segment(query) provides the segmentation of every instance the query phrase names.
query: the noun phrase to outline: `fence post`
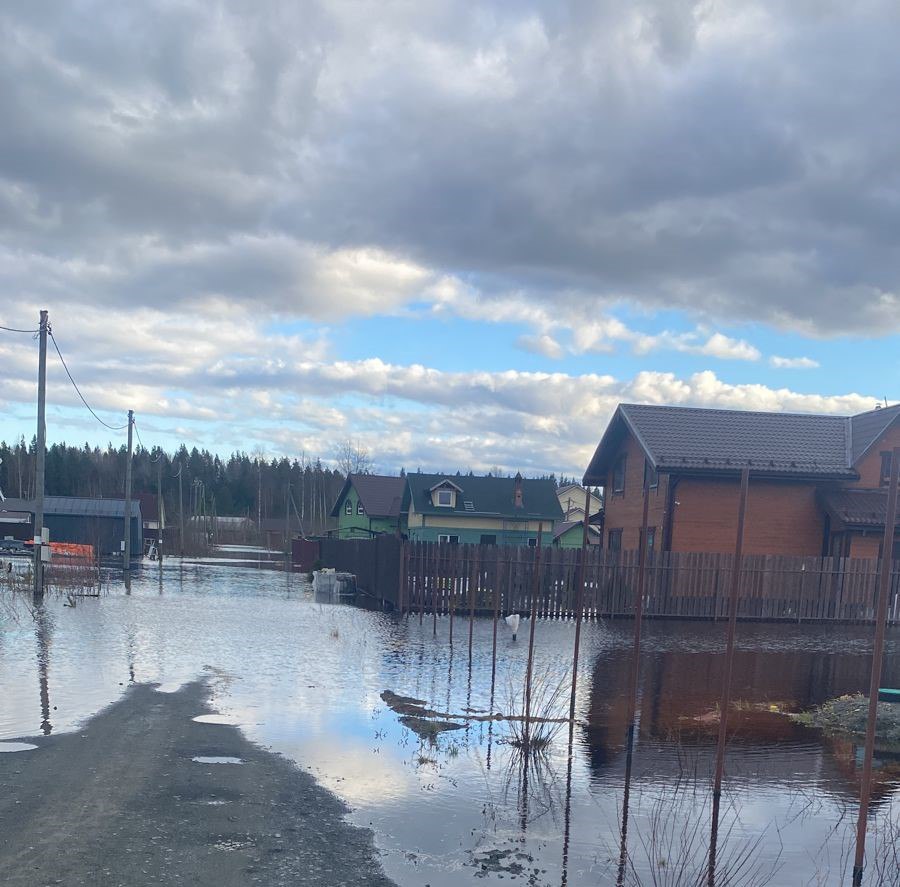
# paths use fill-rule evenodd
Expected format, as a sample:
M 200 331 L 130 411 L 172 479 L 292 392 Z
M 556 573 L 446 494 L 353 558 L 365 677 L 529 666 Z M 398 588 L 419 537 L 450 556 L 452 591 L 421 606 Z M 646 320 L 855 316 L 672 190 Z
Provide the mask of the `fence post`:
M 882 671 L 887 610 L 891 583 L 892 555 L 897 508 L 898 484 L 900 477 L 900 447 L 894 447 L 892 454 L 885 524 L 878 587 L 878 596 L 865 747 L 853 873 L 853 886 L 858 887 L 862 882 L 868 809 L 871 794 L 872 762 L 875 736 L 878 694 Z

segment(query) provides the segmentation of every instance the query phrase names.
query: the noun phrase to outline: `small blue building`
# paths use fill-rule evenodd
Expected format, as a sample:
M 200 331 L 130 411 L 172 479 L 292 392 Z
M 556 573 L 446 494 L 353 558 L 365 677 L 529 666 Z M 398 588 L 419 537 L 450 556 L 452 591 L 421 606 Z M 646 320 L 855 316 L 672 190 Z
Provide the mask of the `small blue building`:
M 44 525 L 49 529 L 51 542 L 62 542 L 92 545 L 96 553 L 103 557 L 120 554 L 125 531 L 125 499 L 106 499 L 78 497 L 44 496 Z M 135 498 L 131 504 L 131 553 L 138 559 L 143 553 L 143 527 L 139 500 Z M 30 515 L 31 535 L 34 531 L 34 504 L 32 500 L 7 499 L 0 507 L 11 512 L 26 512 Z

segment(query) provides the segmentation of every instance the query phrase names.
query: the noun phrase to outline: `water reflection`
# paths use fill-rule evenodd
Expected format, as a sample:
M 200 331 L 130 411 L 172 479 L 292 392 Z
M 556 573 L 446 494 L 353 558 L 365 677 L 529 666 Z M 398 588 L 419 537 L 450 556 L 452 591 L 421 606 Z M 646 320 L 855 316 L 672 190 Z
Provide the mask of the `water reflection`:
M 353 806 L 352 820 L 373 828 L 389 875 L 402 885 L 453 887 L 477 872 L 492 882 L 543 885 L 631 884 L 652 865 L 645 852 L 655 822 L 678 788 L 677 809 L 685 822 L 702 825 L 703 839 L 691 852 L 706 854 L 712 826 L 709 789 L 714 758 L 724 633 L 723 626 L 646 622 L 633 719 L 628 701 L 633 634 L 630 622 L 585 623 L 576 725 L 563 729 L 537 764 L 511 746 L 509 722 L 473 719 L 480 713 L 511 710 L 503 688 L 524 686 L 527 645 L 494 638 L 492 618 L 474 621 L 472 665 L 449 642 L 449 618 L 409 619 L 316 603 L 301 577 L 167 559 L 163 568 L 134 574 L 128 596 L 121 585 L 72 609 L 49 597 L 42 612 L 4 621 L 0 653 L 0 738 L 70 728 L 117 697 L 129 680 L 160 682 L 168 690 L 200 675 L 211 675 L 216 712 L 241 724 L 250 738 L 295 760 Z M 868 639 L 865 627 L 739 626 L 726 783 L 717 855 L 760 838 L 759 852 L 767 865 L 779 857 L 785 876 L 772 884 L 808 883 L 813 859 L 834 873 L 840 868 L 840 850 L 828 850 L 829 837 L 855 802 L 858 776 L 853 742 L 825 737 L 784 717 L 782 710 L 799 710 L 868 684 Z M 464 715 L 465 729 L 420 742 L 380 700 L 384 688 L 424 700 L 437 709 Z M 549 621 L 536 625 L 534 675 L 557 674 L 571 663 L 572 623 Z M 900 774 L 885 761 L 877 791 L 883 817 L 895 816 L 888 804 L 900 784 Z M 885 679 L 897 682 L 900 644 L 896 630 L 890 634 Z M 568 714 L 568 693 L 559 707 Z
M 37 646 L 37 657 L 40 706 L 42 719 L 40 728 L 42 735 L 50 735 L 53 729 L 50 718 L 49 672 L 52 620 L 45 606 L 41 604 L 35 608 L 34 615 Z

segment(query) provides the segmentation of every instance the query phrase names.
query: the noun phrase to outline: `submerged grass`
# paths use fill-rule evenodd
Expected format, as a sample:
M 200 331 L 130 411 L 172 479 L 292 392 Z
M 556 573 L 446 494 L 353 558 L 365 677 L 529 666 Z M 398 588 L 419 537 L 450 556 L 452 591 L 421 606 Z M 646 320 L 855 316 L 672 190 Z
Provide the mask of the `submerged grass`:
M 819 728 L 831 733 L 844 733 L 856 736 L 864 736 L 866 732 L 869 698 L 861 693 L 839 697 L 807 712 L 791 715 L 792 719 L 801 724 Z M 888 702 L 879 702 L 877 706 L 876 737 L 879 742 L 888 745 L 900 745 L 900 705 Z

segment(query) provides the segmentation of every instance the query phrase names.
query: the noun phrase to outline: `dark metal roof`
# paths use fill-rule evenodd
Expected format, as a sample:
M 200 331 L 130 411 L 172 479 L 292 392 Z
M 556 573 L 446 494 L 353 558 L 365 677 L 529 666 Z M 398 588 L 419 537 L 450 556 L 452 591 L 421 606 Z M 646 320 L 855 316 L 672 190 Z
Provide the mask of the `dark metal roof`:
M 584 483 L 604 483 L 620 436 L 627 430 L 631 431 L 657 469 L 668 471 L 730 472 L 748 464 L 758 474 L 854 479 L 856 475 L 851 463 L 850 418 L 834 416 L 623 404 L 618 408 L 585 473 Z
M 78 497 L 45 496 L 44 501 L 44 515 L 57 515 L 99 517 L 124 517 L 125 511 L 125 499 L 109 499 Z M 34 513 L 34 500 L 17 499 L 7 500 L 4 506 L 11 509 L 22 510 Z M 131 516 L 141 518 L 140 501 L 133 499 L 131 505 Z
M 850 420 L 852 440 L 852 461 L 855 465 L 869 449 L 894 422 L 900 419 L 900 404 L 889 407 L 885 407 L 853 416 Z
M 32 516 L 30 512 L 24 511 L 18 511 L 8 510 L 4 507 L 6 503 L 0 503 L 0 522 L 5 523 L 30 523 Z
M 523 507 L 515 507 L 515 478 L 487 476 L 422 474 L 416 473 L 407 475 L 408 495 L 411 499 L 417 512 L 421 514 L 461 514 L 473 516 L 486 516 L 522 520 L 529 518 L 541 518 L 557 521 L 564 517 L 556 493 L 556 483 L 549 479 L 522 479 Z M 431 489 L 444 481 L 452 483 L 461 491 L 457 494 L 455 508 L 439 507 L 432 504 Z
M 339 516 L 341 505 L 351 485 L 355 488 L 365 510 L 367 516 L 395 518 L 399 516 L 405 488 L 405 481 L 404 477 L 362 474 L 356 475 L 350 474 L 335 502 L 331 512 L 332 517 Z
M 835 519 L 848 526 L 871 528 L 884 528 L 887 510 L 887 491 L 883 489 L 836 489 L 821 492 L 820 499 L 823 508 Z M 896 525 L 900 528 L 900 515 L 897 515 Z

